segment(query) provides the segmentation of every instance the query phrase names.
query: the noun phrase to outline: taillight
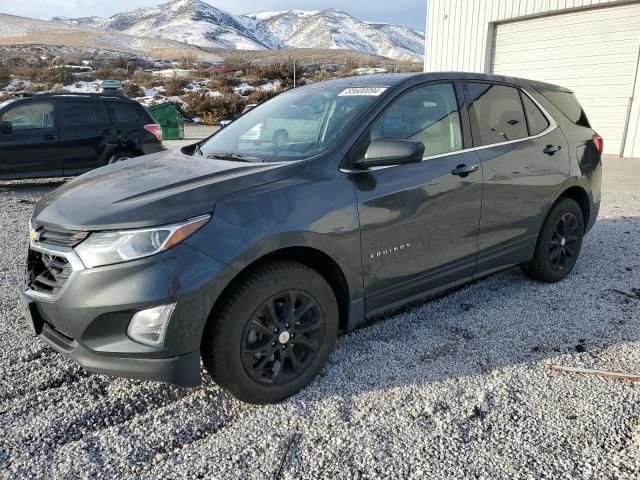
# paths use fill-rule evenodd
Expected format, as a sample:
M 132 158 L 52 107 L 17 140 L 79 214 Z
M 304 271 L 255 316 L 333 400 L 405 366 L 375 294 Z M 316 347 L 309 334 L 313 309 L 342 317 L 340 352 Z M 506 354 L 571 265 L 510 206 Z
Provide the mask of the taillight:
M 148 124 L 144 126 L 144 129 L 148 131 L 153 134 L 156 138 L 160 143 L 163 139 L 162 130 L 159 124 Z
M 595 132 L 593 136 L 592 137 L 594 143 L 597 149 L 602 156 L 604 144 L 603 139 L 601 136 L 596 133 Z

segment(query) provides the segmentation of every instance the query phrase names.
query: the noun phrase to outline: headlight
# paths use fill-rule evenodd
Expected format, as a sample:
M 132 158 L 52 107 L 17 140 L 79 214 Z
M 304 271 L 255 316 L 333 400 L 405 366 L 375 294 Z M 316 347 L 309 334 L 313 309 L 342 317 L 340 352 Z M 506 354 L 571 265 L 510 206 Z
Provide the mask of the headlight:
M 138 230 L 109 231 L 93 233 L 75 248 L 84 265 L 88 268 L 124 262 L 153 255 L 169 249 L 180 243 L 203 227 L 210 220 L 210 214 L 192 219 L 182 223 Z

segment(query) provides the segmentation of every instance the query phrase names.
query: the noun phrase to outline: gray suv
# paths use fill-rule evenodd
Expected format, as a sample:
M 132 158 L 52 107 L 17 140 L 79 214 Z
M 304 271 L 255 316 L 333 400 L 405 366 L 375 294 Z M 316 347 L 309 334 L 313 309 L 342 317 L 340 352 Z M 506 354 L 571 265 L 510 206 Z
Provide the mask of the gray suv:
M 602 139 L 594 132 L 573 93 L 561 87 L 516 78 L 460 73 L 384 75 L 334 80 L 290 90 L 259 106 L 203 142 L 179 151 L 168 151 L 100 168 L 69 182 L 42 199 L 34 210 L 22 303 L 36 335 L 92 372 L 192 386 L 201 382 L 200 360 L 214 380 L 241 400 L 254 403 L 276 402 L 293 394 L 313 380 L 329 357 L 338 332 L 351 330 L 382 312 L 515 265 L 537 281 L 556 282 L 569 275 L 577 260 L 583 237 L 596 222 L 600 201 Z M 282 140 L 256 142 L 249 133 L 286 114 L 293 125 L 298 117 L 306 123 Z M 288 115 L 290 111 L 310 112 L 306 115 Z

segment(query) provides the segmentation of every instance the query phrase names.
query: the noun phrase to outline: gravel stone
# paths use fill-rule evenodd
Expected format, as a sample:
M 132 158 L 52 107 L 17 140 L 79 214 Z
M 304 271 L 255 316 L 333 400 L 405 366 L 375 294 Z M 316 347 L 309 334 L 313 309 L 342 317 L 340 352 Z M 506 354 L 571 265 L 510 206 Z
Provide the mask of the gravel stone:
M 535 283 L 514 268 L 473 283 L 430 302 L 418 304 L 340 338 L 325 370 L 305 391 L 277 405 L 261 407 L 243 404 L 226 394 L 205 375 L 203 387 L 192 389 L 92 375 L 32 337 L 18 307 L 16 289 L 21 283 L 27 246 L 28 222 L 35 201 L 60 183 L 45 181 L 0 183 L 0 478 L 169 478 L 264 479 L 275 475 L 289 443 L 281 474 L 282 479 L 315 478 L 361 479 L 382 478 L 434 479 L 465 478 L 640 478 L 640 385 L 608 379 L 550 371 L 546 363 L 640 373 L 640 300 L 619 294 L 640 286 L 640 181 L 627 182 L 624 189 L 606 183 L 600 221 L 585 239 L 582 254 L 571 277 L 555 285 Z

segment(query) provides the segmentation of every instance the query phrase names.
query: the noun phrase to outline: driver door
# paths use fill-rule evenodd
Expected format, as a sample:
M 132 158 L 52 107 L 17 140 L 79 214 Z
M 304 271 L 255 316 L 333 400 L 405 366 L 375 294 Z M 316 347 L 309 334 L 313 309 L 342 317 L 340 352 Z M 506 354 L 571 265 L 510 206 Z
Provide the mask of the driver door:
M 8 106 L 0 115 L 0 120 L 12 123 L 12 133 L 0 134 L 0 179 L 61 176 L 63 172 L 59 144 L 56 108 L 57 104 L 56 100 L 50 98 L 36 101 L 17 102 Z
M 476 261 L 482 194 L 482 171 L 476 151 L 463 151 L 463 126 L 461 112 L 461 91 L 452 83 L 438 83 L 419 86 L 398 97 L 374 123 L 356 147 L 358 152 L 364 152 L 371 141 L 382 138 L 411 139 L 423 142 L 425 146 L 425 156 L 422 162 L 374 169 L 364 172 L 350 174 L 356 191 L 361 229 L 361 247 L 366 308 L 368 312 L 422 295 L 431 290 L 465 279 L 471 279 Z M 462 174 L 461 166 L 471 167 L 471 172 Z

